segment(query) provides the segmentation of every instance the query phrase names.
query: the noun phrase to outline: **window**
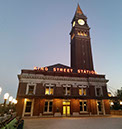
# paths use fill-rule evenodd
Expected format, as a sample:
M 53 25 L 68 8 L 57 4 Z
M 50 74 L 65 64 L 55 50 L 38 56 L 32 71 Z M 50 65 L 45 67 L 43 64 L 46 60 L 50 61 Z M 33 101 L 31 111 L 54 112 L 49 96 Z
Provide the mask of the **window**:
M 34 90 L 34 86 L 32 85 L 30 85 L 28 90 L 28 94 L 33 94 Z
M 86 38 L 87 34 L 88 33 L 79 31 L 78 33 L 77 31 L 77 35 L 81 36 L 85 36 Z
M 44 112 L 49 113 L 53 112 L 52 111 L 53 105 L 53 101 L 45 101 L 45 103 Z
M 80 88 L 79 86 L 79 95 L 86 96 L 86 88 L 81 88 L 83 87 Z
M 35 93 L 36 88 L 36 84 L 28 84 L 27 87 L 26 94 L 30 95 L 34 95 Z
M 63 87 L 63 94 L 66 95 L 70 95 L 71 91 L 71 87 Z
M 53 95 L 54 91 L 54 84 L 46 84 L 45 87 L 45 95 Z
M 97 104 L 99 113 L 100 112 L 102 112 L 102 101 L 98 101 Z
M 82 100 L 81 102 L 80 100 L 80 112 L 87 112 L 87 101 L 86 100 Z
M 26 103 L 26 107 L 25 112 L 31 112 L 31 108 L 32 102 L 31 101 L 27 101 Z
M 45 94 L 46 95 L 53 95 L 53 87 L 46 87 Z
M 102 96 L 102 87 L 96 87 L 96 96 Z
M 73 36 L 72 34 L 71 39 L 73 39 L 75 35 L 73 32 Z

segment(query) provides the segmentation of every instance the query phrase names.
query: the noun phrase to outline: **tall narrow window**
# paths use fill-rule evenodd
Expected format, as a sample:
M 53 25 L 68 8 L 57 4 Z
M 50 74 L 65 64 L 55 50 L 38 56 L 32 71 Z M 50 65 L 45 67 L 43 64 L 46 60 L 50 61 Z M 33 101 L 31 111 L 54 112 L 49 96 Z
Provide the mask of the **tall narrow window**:
M 102 96 L 102 87 L 96 87 L 96 96 Z
M 67 87 L 67 95 L 70 95 L 70 87 Z
M 97 102 L 98 107 L 98 111 L 101 112 L 102 112 L 102 102 L 100 101 Z
M 45 101 L 45 105 L 44 110 L 45 113 L 52 113 L 53 105 L 53 101 Z
M 49 101 L 45 102 L 45 105 L 44 112 L 48 112 L 48 102 Z
M 31 108 L 32 102 L 31 101 L 27 101 L 26 103 L 26 107 L 25 112 L 31 112 Z
M 83 100 L 81 101 L 80 102 L 80 112 L 87 112 L 87 100 Z

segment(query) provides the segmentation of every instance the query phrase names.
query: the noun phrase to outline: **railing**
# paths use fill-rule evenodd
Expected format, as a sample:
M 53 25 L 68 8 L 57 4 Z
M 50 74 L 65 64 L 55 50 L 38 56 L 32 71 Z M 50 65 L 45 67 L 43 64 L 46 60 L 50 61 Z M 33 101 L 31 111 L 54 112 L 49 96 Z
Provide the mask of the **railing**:
M 20 117 L 16 117 L 16 115 L 14 114 L 10 114 L 12 115 L 6 115 L 8 116 L 1 117 L 0 128 L 1 129 L 11 129 L 9 128 L 14 129 L 23 129 L 24 123 L 24 119 L 23 121 Z

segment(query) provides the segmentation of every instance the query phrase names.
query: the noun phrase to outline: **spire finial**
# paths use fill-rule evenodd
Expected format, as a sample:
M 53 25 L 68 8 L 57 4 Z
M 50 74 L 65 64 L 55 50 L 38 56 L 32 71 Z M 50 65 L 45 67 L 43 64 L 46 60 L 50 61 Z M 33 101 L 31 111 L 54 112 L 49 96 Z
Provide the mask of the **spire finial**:
M 80 14 L 84 14 L 83 13 L 79 5 L 79 2 L 77 5 L 76 13 Z

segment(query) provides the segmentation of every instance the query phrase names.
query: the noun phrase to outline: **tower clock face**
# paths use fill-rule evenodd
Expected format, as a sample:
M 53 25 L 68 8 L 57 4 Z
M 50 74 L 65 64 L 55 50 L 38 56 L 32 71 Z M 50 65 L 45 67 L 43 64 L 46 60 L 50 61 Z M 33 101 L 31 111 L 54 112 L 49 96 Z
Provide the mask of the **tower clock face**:
M 82 19 L 79 19 L 78 22 L 79 25 L 84 25 L 85 23 L 86 22 Z
M 72 26 L 74 27 L 75 25 L 75 21 L 74 21 Z

